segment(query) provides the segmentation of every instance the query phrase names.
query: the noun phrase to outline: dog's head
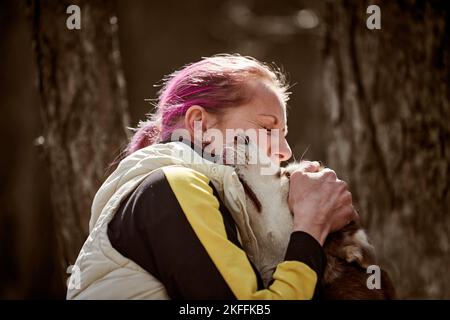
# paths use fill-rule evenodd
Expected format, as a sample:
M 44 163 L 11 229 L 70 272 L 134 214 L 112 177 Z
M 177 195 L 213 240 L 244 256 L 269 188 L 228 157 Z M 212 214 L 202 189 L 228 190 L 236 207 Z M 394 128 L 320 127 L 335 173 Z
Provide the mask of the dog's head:
M 255 256 L 255 264 L 262 276 L 266 284 L 271 280 L 274 269 L 283 260 L 292 230 L 293 220 L 288 206 L 289 178 L 287 171 L 271 161 L 265 153 L 261 152 L 255 142 L 242 135 L 238 135 L 231 144 L 225 146 L 222 156 L 223 163 L 234 167 L 244 188 L 246 196 L 246 205 L 250 224 L 258 242 L 258 254 L 251 253 L 250 256 Z

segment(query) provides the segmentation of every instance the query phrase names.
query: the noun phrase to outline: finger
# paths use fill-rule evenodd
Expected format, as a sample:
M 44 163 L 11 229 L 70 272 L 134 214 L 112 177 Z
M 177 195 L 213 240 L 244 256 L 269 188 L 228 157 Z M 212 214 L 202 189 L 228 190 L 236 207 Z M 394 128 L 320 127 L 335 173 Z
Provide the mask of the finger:
M 336 210 L 336 215 L 340 218 L 337 218 L 341 221 L 338 224 L 342 226 L 346 226 L 347 225 L 351 222 L 354 221 L 355 215 L 355 211 L 352 205 L 344 205 L 342 206 Z
M 360 217 L 356 209 L 352 206 L 353 210 L 352 221 L 354 221 L 358 223 L 360 223 Z
M 360 219 L 359 215 L 352 205 L 350 206 L 348 206 L 347 209 L 343 209 L 342 214 L 344 214 L 347 218 L 347 224 L 352 223 L 350 222 L 355 222 L 359 223 L 359 219 Z
M 300 170 L 304 172 L 318 172 L 320 168 L 321 164 L 317 161 L 307 161 L 305 160 L 300 163 L 301 164 L 301 168 Z
M 352 194 L 347 190 L 345 190 L 340 198 L 342 204 L 345 205 L 352 205 Z
M 337 177 L 336 181 L 343 189 L 348 190 L 348 183 L 345 181 L 338 178 Z
M 320 172 L 321 176 L 322 175 L 327 179 L 331 181 L 335 181 L 337 180 L 337 176 L 335 172 L 335 171 L 332 170 L 328 168 L 326 168 L 321 171 Z

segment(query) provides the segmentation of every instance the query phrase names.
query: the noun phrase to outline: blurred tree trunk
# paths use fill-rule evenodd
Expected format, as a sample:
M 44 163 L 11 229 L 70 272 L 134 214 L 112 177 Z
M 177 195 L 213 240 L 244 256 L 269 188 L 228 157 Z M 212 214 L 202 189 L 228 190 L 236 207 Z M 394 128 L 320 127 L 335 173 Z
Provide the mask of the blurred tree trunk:
M 355 202 L 378 252 L 381 265 L 391 272 L 400 295 L 409 298 L 450 298 L 450 275 L 447 270 L 450 263 L 450 125 L 449 84 L 450 64 L 449 13 L 445 5 L 447 1 L 378 1 L 369 3 L 364 1 L 330 1 L 327 5 L 324 73 L 325 107 L 332 125 L 332 135 L 328 146 L 328 162 L 342 176 L 350 182 Z M 377 4 L 381 9 L 381 30 L 369 30 L 366 26 L 366 7 L 371 4 Z
M 41 113 L 43 125 L 43 136 L 40 140 L 43 146 L 51 176 L 51 194 L 55 216 L 63 267 L 73 264 L 80 249 L 88 234 L 88 224 L 93 197 L 105 177 L 106 169 L 126 142 L 127 137 L 126 128 L 128 124 L 128 108 L 126 100 L 125 85 L 121 65 L 117 31 L 117 19 L 115 14 L 113 1 L 37 1 L 30 1 L 29 6 L 33 20 L 34 43 L 37 60 Z M 69 30 L 66 26 L 66 19 L 70 16 L 66 12 L 67 6 L 77 4 L 81 10 L 81 29 Z

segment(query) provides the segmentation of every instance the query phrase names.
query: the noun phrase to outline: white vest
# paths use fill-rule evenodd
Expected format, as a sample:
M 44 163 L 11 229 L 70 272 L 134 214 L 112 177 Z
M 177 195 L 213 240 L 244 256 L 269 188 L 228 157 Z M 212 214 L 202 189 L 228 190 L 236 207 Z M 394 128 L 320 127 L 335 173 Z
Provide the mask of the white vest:
M 111 246 L 107 233 L 107 227 L 121 203 L 151 172 L 161 167 L 171 165 L 179 165 L 191 168 L 207 176 L 217 190 L 221 199 L 228 208 L 234 219 L 238 228 L 240 240 L 250 259 L 258 254 L 257 243 L 255 236 L 250 226 L 245 203 L 245 193 L 236 173 L 232 167 L 216 164 L 203 158 L 184 142 L 171 142 L 164 144 L 158 144 L 144 148 L 136 152 L 122 160 L 115 171 L 108 177 L 96 194 L 93 202 L 89 227 L 90 233 L 79 254 L 74 266 L 66 299 L 169 299 L 163 284 L 153 276 L 134 262 L 123 256 Z

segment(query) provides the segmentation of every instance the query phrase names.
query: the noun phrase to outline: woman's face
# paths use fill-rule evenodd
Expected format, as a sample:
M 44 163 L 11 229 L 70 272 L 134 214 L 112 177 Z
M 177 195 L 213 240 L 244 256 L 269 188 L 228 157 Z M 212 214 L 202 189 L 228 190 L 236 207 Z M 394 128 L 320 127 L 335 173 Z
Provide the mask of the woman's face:
M 214 127 L 224 132 L 227 129 L 255 129 L 258 133 L 256 142 L 261 150 L 263 150 L 274 162 L 278 163 L 288 160 L 292 155 L 291 149 L 286 139 L 287 132 L 286 115 L 286 108 L 275 88 L 270 82 L 262 80 L 252 80 L 249 84 L 249 89 L 253 91 L 252 99 L 247 103 L 243 105 L 226 109 L 225 113 L 221 114 Z M 259 139 L 261 133 L 267 135 L 267 139 Z M 264 131 L 258 131 L 259 128 Z M 278 134 L 275 130 L 278 129 Z

